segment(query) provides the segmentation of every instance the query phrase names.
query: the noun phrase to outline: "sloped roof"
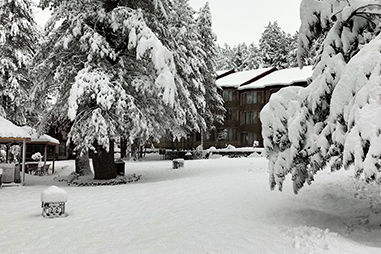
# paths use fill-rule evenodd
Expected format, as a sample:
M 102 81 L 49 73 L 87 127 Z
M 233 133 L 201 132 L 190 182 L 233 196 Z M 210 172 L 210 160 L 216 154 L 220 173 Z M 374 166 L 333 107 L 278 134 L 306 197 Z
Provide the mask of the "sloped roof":
M 297 82 L 307 81 L 308 78 L 312 77 L 313 69 L 312 71 L 312 66 L 304 66 L 303 69 L 297 68 L 299 67 L 294 68 L 284 69 L 275 71 L 268 75 L 250 84 L 245 85 L 238 88 L 240 90 L 262 88 L 270 86 L 279 85 L 291 85 Z
M 0 116 L 0 140 L 29 140 L 32 138 L 31 137 L 23 128 L 16 125 L 4 118 Z
M 270 67 L 268 68 L 264 68 L 246 71 L 236 72 L 224 77 L 217 80 L 216 81 L 217 86 L 223 88 L 237 88 L 242 84 L 273 69 Z
M 28 126 L 23 126 L 22 129 L 23 129 L 32 136 L 31 137 L 30 143 L 33 144 L 42 144 L 55 145 L 59 145 L 60 143 L 58 140 L 46 134 L 43 134 L 39 136 L 38 135 L 36 130 Z

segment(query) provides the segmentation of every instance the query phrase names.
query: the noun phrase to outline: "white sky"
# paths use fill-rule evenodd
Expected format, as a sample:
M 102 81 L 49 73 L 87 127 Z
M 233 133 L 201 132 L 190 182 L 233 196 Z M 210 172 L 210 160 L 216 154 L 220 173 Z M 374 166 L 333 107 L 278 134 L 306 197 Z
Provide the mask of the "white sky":
M 212 15 L 213 29 L 218 38 L 217 40 L 220 45 L 226 43 L 232 46 L 244 42 L 248 44 L 252 42 L 258 44 L 262 33 L 271 20 L 271 22 L 278 21 L 279 26 L 287 33 L 293 34 L 299 30 L 300 23 L 299 12 L 299 8 L 301 0 L 189 0 L 190 5 L 197 11 L 209 1 Z M 36 15 L 37 22 L 42 26 L 47 19 L 47 14 L 40 13 Z
M 213 30 L 218 36 L 217 42 L 222 45 L 226 43 L 232 46 L 244 42 L 248 44 L 252 42 L 258 44 L 262 33 L 271 20 L 271 22 L 278 21 L 279 26 L 287 33 L 293 34 L 299 30 L 300 23 L 299 10 L 301 0 L 189 0 L 190 5 L 197 11 L 208 2 L 212 13 Z

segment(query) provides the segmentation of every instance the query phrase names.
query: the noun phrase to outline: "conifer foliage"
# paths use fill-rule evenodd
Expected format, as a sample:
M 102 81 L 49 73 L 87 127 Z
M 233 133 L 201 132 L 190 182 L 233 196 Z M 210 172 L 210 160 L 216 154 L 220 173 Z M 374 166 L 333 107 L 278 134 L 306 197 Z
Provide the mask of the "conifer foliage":
M 289 66 L 289 52 L 291 52 L 292 41 L 292 37 L 284 32 L 280 27 L 276 21 L 273 23 L 270 22 L 263 33 L 259 43 L 259 46 L 261 50 L 261 56 L 265 67 L 276 67 L 280 69 L 291 67 L 296 67 L 294 66 Z M 296 47 L 293 48 L 296 49 Z
M 363 176 L 366 180 L 381 183 L 380 144 L 381 124 L 379 120 L 380 106 L 381 40 L 379 34 L 381 26 L 380 20 L 381 6 L 378 1 L 363 1 L 359 0 L 343 1 L 329 1 L 303 0 L 301 7 L 302 24 L 300 29 L 299 50 L 300 63 L 306 62 L 303 58 L 318 39 L 323 42 L 314 71 L 311 84 L 305 88 L 290 87 L 281 90 L 272 97 L 261 113 L 266 154 L 269 160 L 270 184 L 272 189 L 278 186 L 280 190 L 287 174 L 291 174 L 295 193 L 299 191 L 306 182 L 310 184 L 314 179 L 316 172 L 329 165 L 332 171 L 353 166 L 357 177 Z
M 73 123 L 68 136 L 75 145 L 78 152 L 88 149 L 96 150 L 98 154 L 112 153 L 114 141 L 119 137 L 127 137 L 131 143 L 137 139 L 159 138 L 169 131 L 174 138 L 184 137 L 190 130 L 200 131 L 211 124 L 213 109 L 206 106 L 205 101 L 212 101 L 216 107 L 222 107 L 222 102 L 216 91 L 215 84 L 207 83 L 203 74 L 213 70 L 213 65 L 204 61 L 212 56 L 201 50 L 202 46 L 214 46 L 205 42 L 201 45 L 199 32 L 191 9 L 186 1 L 148 0 L 131 1 L 117 0 L 101 1 L 79 0 L 40 0 L 41 7 L 53 9 L 52 19 L 48 22 L 46 30 L 48 37 L 46 43 L 36 59 L 36 69 L 38 84 L 34 91 L 35 98 L 48 95 L 56 99 L 46 113 L 46 117 L 41 124 L 41 128 L 69 119 Z M 94 166 L 96 178 L 111 178 L 115 176 L 115 170 L 103 168 Z M 113 156 L 104 157 L 111 165 Z M 42 102 L 36 107 L 45 107 Z M 93 162 L 103 161 L 98 159 Z
M 32 16 L 31 0 L 5 0 L 0 2 L 0 103 L 0 114 L 10 120 L 18 124 L 25 124 L 31 113 L 28 109 L 27 97 L 32 85 L 28 70 L 31 66 L 32 59 L 34 56 L 40 37 L 40 33 Z

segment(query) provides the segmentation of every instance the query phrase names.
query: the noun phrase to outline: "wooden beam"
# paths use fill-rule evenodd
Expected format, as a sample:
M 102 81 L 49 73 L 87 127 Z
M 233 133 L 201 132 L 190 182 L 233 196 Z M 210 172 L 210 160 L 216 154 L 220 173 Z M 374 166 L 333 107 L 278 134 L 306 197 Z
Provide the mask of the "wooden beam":
M 23 140 L 22 153 L 22 171 L 21 182 L 21 186 L 24 186 L 25 184 L 25 169 L 26 153 L 26 140 Z
M 45 165 L 46 167 L 47 153 L 47 146 L 49 145 L 45 144 L 44 149 L 44 163 L 43 168 L 44 174 L 48 172 L 45 172 L 46 168 Z

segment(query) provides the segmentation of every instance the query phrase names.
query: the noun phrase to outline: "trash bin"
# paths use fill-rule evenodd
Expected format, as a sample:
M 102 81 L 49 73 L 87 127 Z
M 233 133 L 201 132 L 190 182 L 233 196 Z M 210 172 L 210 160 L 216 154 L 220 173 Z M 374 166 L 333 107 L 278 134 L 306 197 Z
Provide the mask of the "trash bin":
M 180 159 L 182 158 L 178 159 L 174 159 L 172 162 L 172 167 L 173 169 L 177 169 L 181 167 L 184 167 L 184 159 Z
M 185 160 L 191 160 L 193 156 L 191 152 L 187 152 L 184 157 Z
M 16 164 L 15 166 L 14 177 L 14 182 L 17 183 L 21 183 L 21 166 L 20 164 Z
M 125 174 L 125 162 L 121 159 L 119 159 L 114 162 L 115 163 L 117 175 L 119 175 L 124 176 Z

